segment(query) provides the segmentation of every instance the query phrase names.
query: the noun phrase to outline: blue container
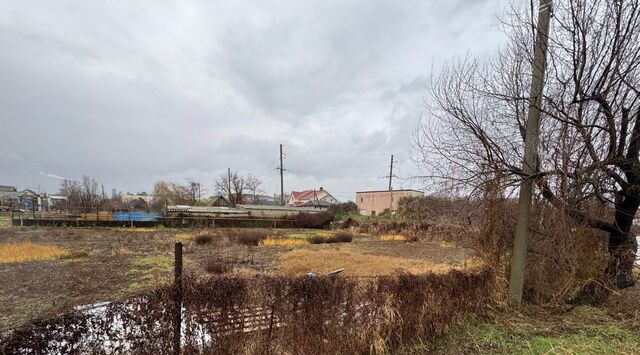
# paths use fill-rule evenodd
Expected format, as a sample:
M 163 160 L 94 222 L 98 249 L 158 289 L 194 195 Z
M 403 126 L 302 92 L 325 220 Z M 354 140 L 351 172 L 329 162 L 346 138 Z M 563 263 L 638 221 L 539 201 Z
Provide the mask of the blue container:
M 160 221 L 162 217 L 160 213 L 156 212 L 117 212 L 113 214 L 113 220 L 118 221 L 127 222 L 131 221 L 138 222 L 149 222 Z

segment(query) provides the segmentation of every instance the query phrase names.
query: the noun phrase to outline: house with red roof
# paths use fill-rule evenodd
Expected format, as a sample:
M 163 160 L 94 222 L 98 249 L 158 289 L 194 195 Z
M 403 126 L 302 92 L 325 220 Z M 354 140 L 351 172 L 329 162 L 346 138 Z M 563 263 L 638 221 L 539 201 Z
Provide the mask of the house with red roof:
M 321 186 L 318 190 L 312 189 L 313 190 L 293 191 L 291 192 L 290 197 L 287 203 L 287 206 L 304 207 L 326 207 L 330 205 L 338 203 L 338 200 L 328 192 Z

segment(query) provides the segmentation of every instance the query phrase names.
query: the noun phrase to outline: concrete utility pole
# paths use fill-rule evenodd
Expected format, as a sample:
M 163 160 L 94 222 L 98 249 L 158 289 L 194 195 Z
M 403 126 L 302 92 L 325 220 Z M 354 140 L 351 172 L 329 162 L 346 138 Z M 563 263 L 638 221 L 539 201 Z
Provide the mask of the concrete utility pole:
M 228 196 L 229 202 L 233 207 L 235 204 L 232 198 L 231 181 L 231 175 L 230 168 L 228 168 Z
M 281 192 L 280 203 L 283 207 L 285 203 L 284 200 L 284 191 L 283 174 L 284 170 L 283 163 L 283 146 L 284 145 L 280 144 L 280 168 L 279 166 L 280 174 L 280 182 Z
M 529 231 L 529 221 L 531 213 L 532 196 L 534 184 L 533 176 L 537 168 L 536 158 L 543 93 L 549 27 L 552 10 L 552 0 L 540 0 L 537 27 L 536 41 L 534 47 L 531 90 L 530 95 L 528 116 L 526 125 L 524 158 L 522 168 L 524 178 L 520 186 L 516 229 L 512 257 L 509 284 L 509 297 L 512 305 L 521 306 L 522 298 L 527 249 L 527 243 Z
M 392 155 L 391 154 L 390 167 L 389 177 L 388 190 L 391 191 L 392 189 L 392 185 L 393 169 L 394 159 L 393 161 L 394 156 Z

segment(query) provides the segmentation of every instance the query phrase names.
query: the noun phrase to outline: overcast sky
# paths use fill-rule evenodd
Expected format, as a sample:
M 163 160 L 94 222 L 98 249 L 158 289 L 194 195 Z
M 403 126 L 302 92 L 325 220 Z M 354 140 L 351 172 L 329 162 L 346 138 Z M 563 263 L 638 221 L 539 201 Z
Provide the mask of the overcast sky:
M 386 188 L 390 154 L 394 154 L 398 163 L 394 188 L 422 187 L 405 179 L 416 171 L 410 159 L 410 137 L 424 108 L 430 73 L 447 59 L 468 54 L 490 56 L 505 40 L 497 25 L 507 6 L 506 0 L 427 1 L 423 0 L 301 1 L 52 1 L 0 0 L 0 183 L 56 192 L 62 178 L 79 179 L 85 174 L 95 177 L 109 191 L 114 187 L 125 192 L 150 191 L 157 180 L 181 181 L 190 176 L 213 193 L 213 179 L 228 168 L 260 176 L 266 194 L 279 192 L 278 144 L 285 144 L 285 191 L 324 187 L 341 200 L 354 199 L 354 191 Z

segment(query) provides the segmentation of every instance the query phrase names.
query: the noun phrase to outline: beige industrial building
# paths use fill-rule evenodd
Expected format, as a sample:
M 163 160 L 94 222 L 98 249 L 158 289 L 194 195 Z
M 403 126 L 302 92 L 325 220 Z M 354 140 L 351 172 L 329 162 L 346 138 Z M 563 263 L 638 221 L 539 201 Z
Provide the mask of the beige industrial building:
M 383 212 L 389 208 L 393 212 L 398 210 L 398 201 L 404 197 L 419 197 L 424 196 L 424 193 L 420 191 L 408 189 L 401 190 L 366 191 L 356 192 L 356 203 L 360 214 L 374 216 Z

